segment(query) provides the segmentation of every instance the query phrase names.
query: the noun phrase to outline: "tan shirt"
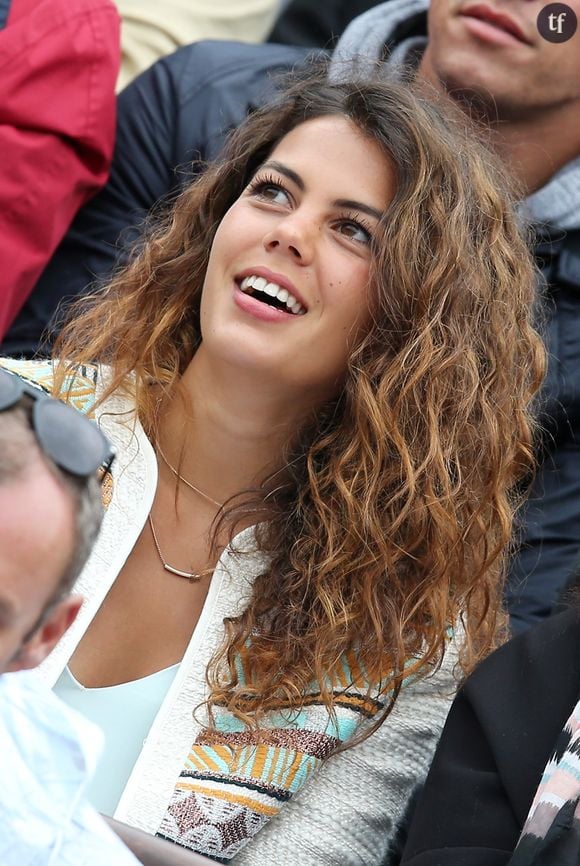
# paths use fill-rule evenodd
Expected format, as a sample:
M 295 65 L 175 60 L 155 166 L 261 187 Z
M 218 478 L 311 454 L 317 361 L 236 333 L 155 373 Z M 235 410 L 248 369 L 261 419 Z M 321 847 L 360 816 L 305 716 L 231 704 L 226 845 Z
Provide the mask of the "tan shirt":
M 117 87 L 118 91 L 125 87 L 130 81 L 160 58 L 190 43 L 207 39 L 235 40 L 247 42 L 261 42 L 268 33 L 275 19 L 278 9 L 278 0 L 160 0 L 115 0 L 122 20 L 121 34 L 122 60 Z

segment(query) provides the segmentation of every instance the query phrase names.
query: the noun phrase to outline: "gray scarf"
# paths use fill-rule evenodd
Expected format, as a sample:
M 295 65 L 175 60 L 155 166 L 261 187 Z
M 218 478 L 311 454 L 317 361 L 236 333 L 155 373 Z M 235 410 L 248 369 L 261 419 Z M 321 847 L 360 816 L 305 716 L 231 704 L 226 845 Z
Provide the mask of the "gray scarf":
M 370 68 L 375 61 L 383 57 L 385 43 L 391 40 L 396 27 L 417 13 L 426 11 L 430 0 L 387 0 L 352 21 L 337 44 L 332 58 L 330 75 L 338 79 L 348 67 L 363 71 Z M 576 157 L 560 169 L 546 185 L 525 199 L 525 213 L 527 218 L 536 223 L 562 229 L 580 228 L 580 157 Z M 407 62 L 427 44 L 424 36 L 413 36 L 393 45 L 386 61 L 397 71 L 396 67 Z

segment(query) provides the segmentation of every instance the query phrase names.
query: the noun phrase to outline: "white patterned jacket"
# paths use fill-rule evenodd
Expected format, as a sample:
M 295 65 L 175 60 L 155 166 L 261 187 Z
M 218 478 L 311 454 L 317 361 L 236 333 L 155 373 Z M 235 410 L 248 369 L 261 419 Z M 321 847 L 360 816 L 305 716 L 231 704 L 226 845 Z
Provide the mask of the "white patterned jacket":
M 253 579 L 268 563 L 256 549 L 252 529 L 240 533 L 221 556 L 213 575 L 207 599 L 176 676 L 158 712 L 113 817 L 204 854 L 246 866 L 269 866 L 273 863 L 306 866 L 378 866 L 382 863 L 411 792 L 425 777 L 455 689 L 452 672 L 456 661 L 456 649 L 451 643 L 441 670 L 424 680 L 405 684 L 387 721 L 365 742 L 337 755 L 327 757 L 339 741 L 348 740 L 362 720 L 371 718 L 381 705 L 364 698 L 365 689 L 357 687 L 354 659 L 345 657 L 343 676 L 335 688 L 341 692 L 335 724 L 313 690 L 312 699 L 301 714 L 271 718 L 268 741 L 257 746 L 240 723 L 225 714 L 218 718 L 219 737 L 207 743 L 191 711 L 205 699 L 205 669 L 223 637 L 223 618 L 234 616 L 245 606 Z M 157 481 L 157 459 L 127 396 L 112 395 L 96 412 L 96 420 L 116 447 L 112 494 L 98 542 L 74 589 L 86 598 L 78 618 L 40 669 L 43 677 L 54 685 L 96 613 L 139 536 L 153 502 Z M 75 377 L 69 401 L 89 415 L 103 386 L 102 371 L 87 366 Z M 49 363 L 2 360 L 4 366 L 49 390 L 53 373 Z

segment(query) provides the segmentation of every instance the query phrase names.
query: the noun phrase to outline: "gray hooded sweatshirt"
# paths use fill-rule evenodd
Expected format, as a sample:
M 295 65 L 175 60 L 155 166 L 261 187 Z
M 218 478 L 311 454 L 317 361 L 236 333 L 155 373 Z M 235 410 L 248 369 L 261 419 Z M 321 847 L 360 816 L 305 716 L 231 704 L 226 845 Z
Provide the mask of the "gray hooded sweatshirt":
M 361 70 L 380 58 L 395 66 L 416 64 L 427 42 L 427 19 L 428 0 L 389 0 L 371 9 L 351 22 L 336 47 L 332 58 L 331 75 L 339 76 L 346 63 L 354 62 Z M 580 155 L 562 167 L 547 184 L 525 199 L 525 216 L 533 222 L 552 228 L 567 229 L 580 228 Z

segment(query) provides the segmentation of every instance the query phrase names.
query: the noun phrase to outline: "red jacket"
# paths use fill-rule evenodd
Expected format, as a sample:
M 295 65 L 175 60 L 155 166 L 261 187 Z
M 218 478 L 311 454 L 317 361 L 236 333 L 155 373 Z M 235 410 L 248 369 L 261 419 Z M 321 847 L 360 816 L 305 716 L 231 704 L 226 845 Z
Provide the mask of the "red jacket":
M 0 23 L 0 78 L 0 340 L 34 286 L 39 276 L 81 205 L 106 182 L 113 149 L 115 130 L 115 85 L 120 59 L 118 14 L 112 0 L 11 0 L 7 21 Z

